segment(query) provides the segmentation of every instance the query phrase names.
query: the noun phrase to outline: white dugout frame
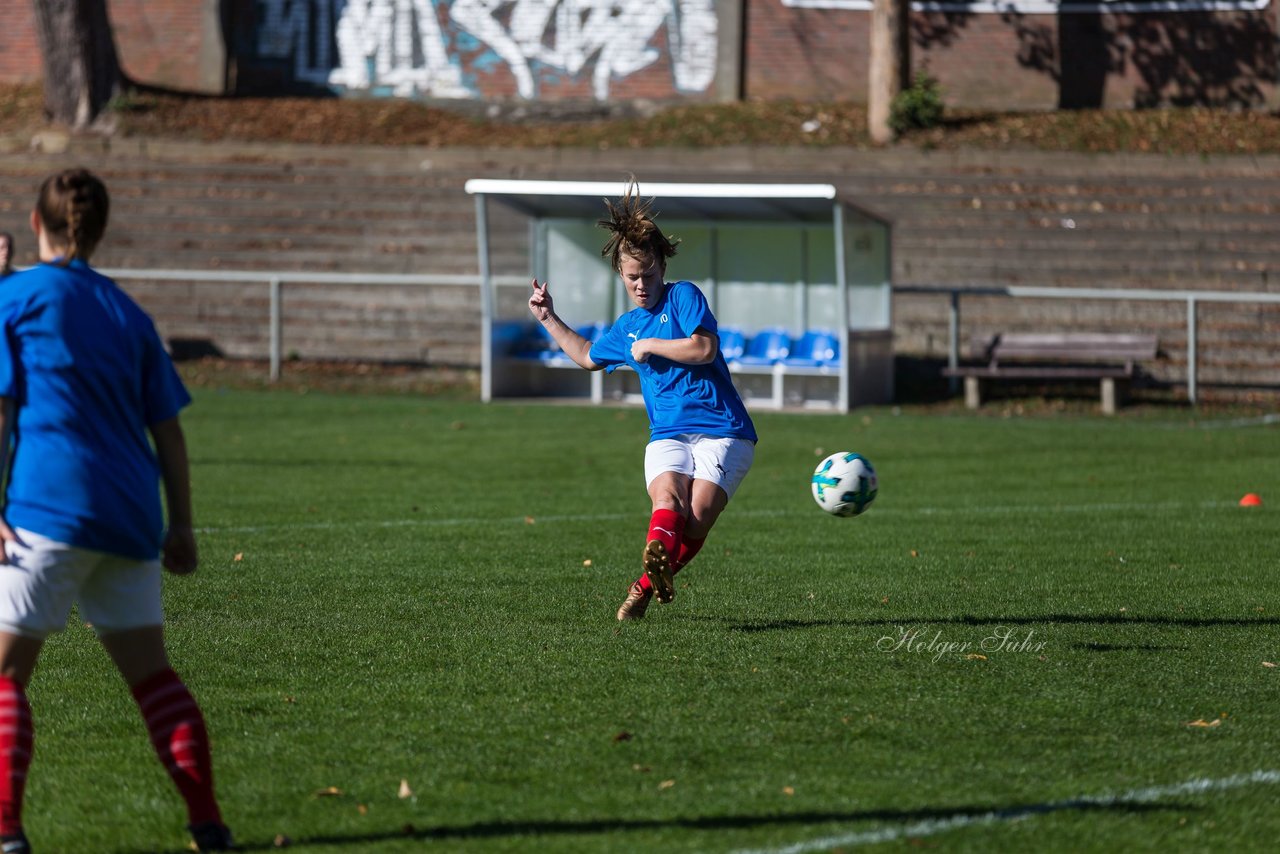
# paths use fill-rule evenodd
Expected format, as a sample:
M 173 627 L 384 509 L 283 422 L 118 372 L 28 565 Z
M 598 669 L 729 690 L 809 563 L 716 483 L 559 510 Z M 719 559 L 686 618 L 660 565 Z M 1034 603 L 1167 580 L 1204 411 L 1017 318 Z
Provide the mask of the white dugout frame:
M 670 280 L 691 279 L 704 290 L 722 326 L 743 326 L 751 333 L 767 326 L 784 326 L 797 336 L 808 328 L 822 327 L 844 331 L 838 367 L 730 366 L 750 404 L 848 410 L 851 406 L 892 400 L 891 226 L 887 220 L 840 197 L 829 184 L 641 183 L 641 196 L 655 199 L 655 211 L 665 232 L 691 236 L 671 265 Z M 610 182 L 475 179 L 467 180 L 464 191 L 475 197 L 482 314 L 482 399 L 555 395 L 605 400 L 603 372 L 592 372 L 589 379 L 550 378 L 547 367 L 514 364 L 503 349 L 507 342 L 497 327 L 530 320 L 526 307 L 521 318 L 511 305 L 525 302 L 499 293 L 513 277 L 494 275 L 489 224 L 491 200 L 528 218 L 529 278 L 551 279 L 558 312 L 572 326 L 594 321 L 611 322 L 627 308 L 620 281 L 598 251 L 606 236 L 593 226 L 605 215 L 603 198 L 618 199 L 626 184 Z M 617 392 L 612 396 L 634 401 L 636 395 Z

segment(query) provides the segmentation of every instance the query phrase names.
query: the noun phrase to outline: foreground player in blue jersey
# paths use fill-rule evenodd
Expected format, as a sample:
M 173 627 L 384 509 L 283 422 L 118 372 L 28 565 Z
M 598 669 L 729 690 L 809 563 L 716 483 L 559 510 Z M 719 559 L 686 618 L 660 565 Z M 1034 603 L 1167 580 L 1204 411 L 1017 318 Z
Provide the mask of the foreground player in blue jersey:
M 107 189 L 97 177 L 81 169 L 59 172 L 44 181 L 30 221 L 39 247 L 39 265 L 8 277 L 0 291 L 0 448 L 12 448 L 0 533 L 0 852 L 30 852 L 22 824 L 23 788 L 32 752 L 34 731 L 26 690 L 46 636 L 65 628 L 72 605 L 93 629 L 134 695 L 157 754 L 186 803 L 191 833 L 199 850 L 227 850 L 233 845 L 214 796 L 209 739 L 199 706 L 168 661 L 162 629 L 161 567 L 185 575 L 197 569 L 186 446 L 178 414 L 191 401 L 150 319 L 114 282 L 90 269 L 87 261 L 105 232 L 109 208 Z M 167 529 L 159 495 L 162 480 L 168 509 Z
M 673 576 L 691 561 L 752 465 L 757 434 L 719 350 L 717 323 L 702 292 L 689 281 L 665 282 L 667 259 L 676 253 L 676 244 L 661 232 L 633 182 L 617 203 L 606 201 L 609 218 L 599 224 L 612 233 L 602 252 L 611 262 L 636 308 L 621 316 L 593 345 L 556 315 L 547 284 L 534 281 L 529 310 L 570 358 L 583 369 L 612 371 L 625 364 L 637 372 L 650 423 L 650 440 L 645 453 L 645 475 L 653 511 L 642 557 L 643 575 L 632 584 L 616 616 L 620 620 L 642 618 L 656 592 L 659 602 L 668 604 L 675 595 Z

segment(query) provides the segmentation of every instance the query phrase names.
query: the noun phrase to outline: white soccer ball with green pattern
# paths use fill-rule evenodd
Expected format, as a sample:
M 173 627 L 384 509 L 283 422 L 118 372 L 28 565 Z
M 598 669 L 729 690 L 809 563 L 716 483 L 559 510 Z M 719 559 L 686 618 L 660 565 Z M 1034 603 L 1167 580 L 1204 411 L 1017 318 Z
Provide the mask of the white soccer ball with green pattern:
M 878 478 L 870 462 L 860 454 L 849 452 L 839 452 L 826 457 L 816 468 L 812 477 L 812 492 L 815 502 L 825 511 L 838 517 L 849 517 L 858 515 L 865 511 L 877 496 Z

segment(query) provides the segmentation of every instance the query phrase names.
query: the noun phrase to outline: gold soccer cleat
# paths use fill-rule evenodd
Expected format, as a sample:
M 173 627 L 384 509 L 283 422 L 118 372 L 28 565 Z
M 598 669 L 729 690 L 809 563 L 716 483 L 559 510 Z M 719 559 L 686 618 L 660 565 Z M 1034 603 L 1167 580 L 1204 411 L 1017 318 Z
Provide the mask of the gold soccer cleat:
M 652 599 L 652 592 L 644 588 L 639 581 L 635 581 L 629 588 L 627 597 L 619 608 L 616 616 L 619 621 L 643 618 Z
M 661 541 L 655 539 L 649 541 L 645 547 L 642 560 L 645 573 L 660 603 L 667 604 L 673 600 L 675 593 L 669 557 L 666 548 Z

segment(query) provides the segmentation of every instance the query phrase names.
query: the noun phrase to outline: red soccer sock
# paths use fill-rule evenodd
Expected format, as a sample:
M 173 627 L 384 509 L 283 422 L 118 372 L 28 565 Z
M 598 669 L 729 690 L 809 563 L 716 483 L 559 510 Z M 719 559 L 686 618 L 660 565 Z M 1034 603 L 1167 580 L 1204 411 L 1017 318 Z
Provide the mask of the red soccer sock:
M 658 509 L 653 512 L 646 541 L 658 540 L 666 549 L 668 555 L 674 557 L 682 548 L 683 533 L 686 523 L 686 518 L 674 510 L 664 509 Z M 638 580 L 644 590 L 649 590 L 653 588 L 646 575 L 642 574 Z
M 33 729 L 31 711 L 23 685 L 0 675 L 0 835 L 16 834 L 22 831 L 21 815 L 25 782 L 33 751 Z
M 690 563 L 702 547 L 705 542 L 705 538 L 701 539 L 695 539 L 688 537 L 684 537 L 678 554 L 672 565 L 672 574 L 674 575 Z
M 204 720 L 196 701 L 178 675 L 169 668 L 146 679 L 131 689 L 141 711 L 157 755 L 186 802 L 190 825 L 208 822 L 221 823 L 220 812 L 214 796 L 210 744 Z

